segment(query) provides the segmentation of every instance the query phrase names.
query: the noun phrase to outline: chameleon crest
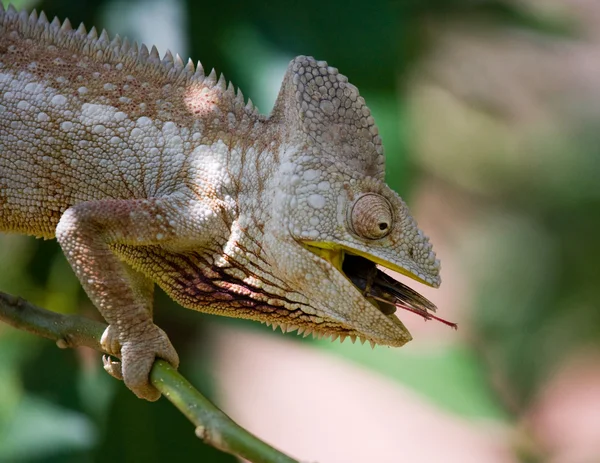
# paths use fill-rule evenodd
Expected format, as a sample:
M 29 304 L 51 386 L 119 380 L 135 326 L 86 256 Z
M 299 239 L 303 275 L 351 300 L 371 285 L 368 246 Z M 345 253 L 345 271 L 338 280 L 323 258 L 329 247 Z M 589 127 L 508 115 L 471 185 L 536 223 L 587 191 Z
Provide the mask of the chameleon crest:
M 376 265 L 400 272 L 428 285 L 439 286 L 439 263 L 401 198 L 384 183 L 384 151 L 372 116 L 355 86 L 327 63 L 302 56 L 291 61 L 272 114 L 265 118 L 226 80 L 167 52 L 161 60 L 156 49 L 81 27 L 74 30 L 69 22 L 0 8 L 0 230 L 57 239 L 89 297 L 110 325 L 101 340 L 106 350 L 121 358 L 121 363 L 105 361 L 105 368 L 141 397 L 154 401 L 159 395 L 147 379 L 156 356 L 178 365 L 178 357 L 166 334 L 152 322 L 152 290 L 156 283 L 181 305 L 204 312 L 257 320 L 289 331 L 363 340 L 400 347 L 411 337 L 394 312 L 397 305 L 432 319 L 433 304 L 380 271 Z

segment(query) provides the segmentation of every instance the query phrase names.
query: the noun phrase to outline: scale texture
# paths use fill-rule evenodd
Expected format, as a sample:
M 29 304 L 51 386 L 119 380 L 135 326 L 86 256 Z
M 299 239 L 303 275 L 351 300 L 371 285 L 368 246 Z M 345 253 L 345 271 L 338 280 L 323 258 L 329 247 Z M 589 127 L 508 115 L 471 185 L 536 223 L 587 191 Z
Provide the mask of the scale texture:
M 160 59 L 158 50 L 83 28 L 73 29 L 68 21 L 48 21 L 45 15 L 0 8 L 0 230 L 57 239 L 87 294 L 110 325 L 101 340 L 107 349 L 121 358 L 121 363 L 105 362 L 106 370 L 123 380 L 140 397 L 155 401 L 160 394 L 148 383 L 148 374 L 156 356 L 178 366 L 178 357 L 166 334 L 152 322 L 153 284 L 157 284 L 182 305 L 199 311 L 263 321 L 286 331 L 365 340 L 398 347 L 411 339 L 399 318 L 382 312 L 342 270 L 344 255 L 350 254 L 404 273 L 432 286 L 439 285 L 439 264 L 425 235 L 418 229 L 404 202 L 384 182 L 384 154 L 377 128 L 360 92 L 336 69 L 304 55 L 291 61 L 271 116 L 262 116 L 227 80 L 168 53 Z

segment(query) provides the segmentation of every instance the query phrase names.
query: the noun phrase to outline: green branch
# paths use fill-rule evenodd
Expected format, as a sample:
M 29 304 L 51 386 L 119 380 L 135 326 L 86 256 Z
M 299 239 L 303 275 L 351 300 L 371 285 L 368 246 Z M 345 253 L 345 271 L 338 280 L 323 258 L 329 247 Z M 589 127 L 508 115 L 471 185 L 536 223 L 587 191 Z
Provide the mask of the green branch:
M 256 463 L 298 463 L 297 461 L 279 452 L 238 425 L 198 391 L 180 374 L 165 361 L 157 360 L 151 372 L 151 383 L 196 426 L 196 435 L 206 443 L 223 451 Z M 104 353 L 99 341 L 107 325 L 77 315 L 63 315 L 37 307 L 22 299 L 0 292 L 0 320 L 18 329 L 56 341 L 57 345 L 62 348 L 85 346 Z

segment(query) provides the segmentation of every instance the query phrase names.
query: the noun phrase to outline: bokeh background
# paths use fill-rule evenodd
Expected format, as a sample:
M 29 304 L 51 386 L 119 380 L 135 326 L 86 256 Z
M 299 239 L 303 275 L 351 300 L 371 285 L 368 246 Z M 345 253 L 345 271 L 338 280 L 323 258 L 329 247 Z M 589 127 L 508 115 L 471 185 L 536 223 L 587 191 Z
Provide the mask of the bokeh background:
M 156 300 L 157 322 L 166 329 L 182 357 L 182 372 L 236 420 L 275 446 L 304 461 L 325 463 L 382 462 L 513 462 L 600 463 L 600 2 L 596 0 L 407 0 L 331 1 L 50 0 L 17 2 L 18 7 L 44 9 L 49 15 L 91 25 L 196 59 L 222 72 L 266 113 L 270 111 L 288 61 L 298 54 L 312 55 L 339 68 L 361 90 L 379 126 L 387 152 L 387 181 L 407 200 L 423 229 L 430 235 L 441 261 L 443 284 L 437 291 L 411 284 L 436 303 L 441 316 L 459 322 L 459 331 L 400 312 L 415 340 L 401 349 L 333 343 L 273 332 L 259 324 L 202 315 L 180 308 L 159 293 Z M 54 344 L 0 325 L 0 462 L 232 462 L 236 459 L 205 446 L 194 437 L 192 426 L 164 399 L 154 405 L 142 402 L 102 371 L 99 354 L 86 350 L 60 351 Z M 54 311 L 98 316 L 54 242 L 0 234 L 0 290 L 19 295 Z

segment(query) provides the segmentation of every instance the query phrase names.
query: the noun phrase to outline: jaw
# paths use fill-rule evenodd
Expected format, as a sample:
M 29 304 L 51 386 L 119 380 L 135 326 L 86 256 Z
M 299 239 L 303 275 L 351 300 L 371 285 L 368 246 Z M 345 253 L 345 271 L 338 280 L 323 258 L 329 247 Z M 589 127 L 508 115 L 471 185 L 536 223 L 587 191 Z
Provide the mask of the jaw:
M 405 269 L 363 252 L 328 243 L 314 242 L 302 242 L 304 247 L 327 262 L 344 277 L 354 297 L 360 297 L 367 310 L 380 320 L 381 327 L 388 335 L 377 335 L 369 330 L 364 330 L 359 327 L 351 331 L 353 336 L 359 337 L 362 341 L 369 340 L 372 346 L 376 344 L 395 346 L 400 346 L 413 339 L 404 325 L 394 314 L 398 307 L 417 313 L 427 319 L 436 317 L 430 315 L 429 311 L 436 311 L 435 305 L 407 286 L 395 280 L 377 268 L 377 265 L 401 273 L 429 286 L 433 285 Z M 343 331 L 348 329 L 339 325 L 338 330 Z M 391 335 L 390 330 L 396 333 Z M 390 327 L 390 323 L 395 326 Z

